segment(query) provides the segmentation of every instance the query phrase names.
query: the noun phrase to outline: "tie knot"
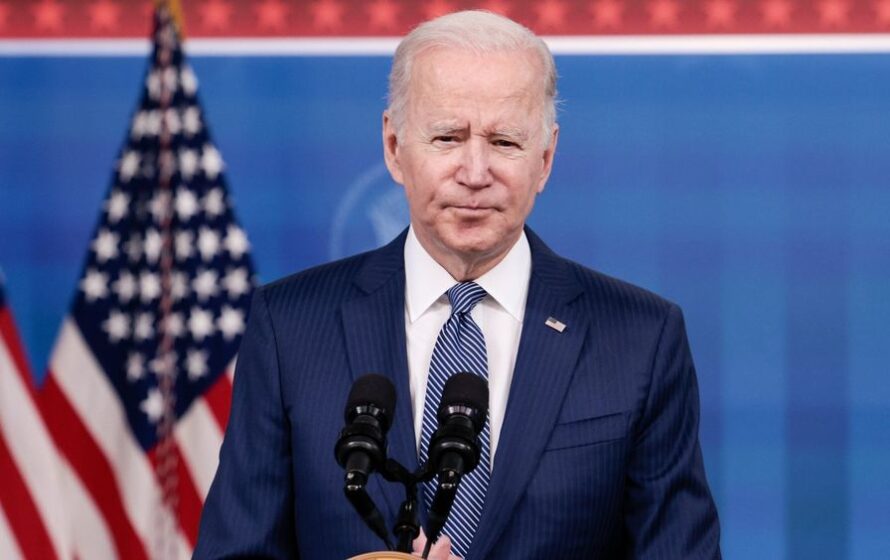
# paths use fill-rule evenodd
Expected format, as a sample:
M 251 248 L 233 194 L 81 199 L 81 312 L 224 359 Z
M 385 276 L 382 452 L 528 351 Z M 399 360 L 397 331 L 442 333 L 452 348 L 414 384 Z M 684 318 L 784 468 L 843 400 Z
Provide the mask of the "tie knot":
M 475 305 L 484 298 L 487 293 L 483 288 L 474 282 L 461 282 L 450 288 L 447 293 L 452 309 L 452 314 L 470 312 Z

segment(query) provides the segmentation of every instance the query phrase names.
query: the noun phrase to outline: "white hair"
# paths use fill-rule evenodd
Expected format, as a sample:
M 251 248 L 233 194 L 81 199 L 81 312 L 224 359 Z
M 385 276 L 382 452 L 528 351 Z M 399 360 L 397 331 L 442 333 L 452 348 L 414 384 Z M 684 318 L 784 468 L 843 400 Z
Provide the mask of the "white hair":
M 448 14 L 423 23 L 416 27 L 401 41 L 396 50 L 389 78 L 388 112 L 397 135 L 401 136 L 406 117 L 412 66 L 419 54 L 435 48 L 449 48 L 462 49 L 478 54 L 501 52 L 531 51 L 539 58 L 543 72 L 543 97 L 542 118 L 543 142 L 548 142 L 556 120 L 556 86 L 557 76 L 553 57 L 547 45 L 529 29 L 510 19 L 484 10 L 468 10 Z

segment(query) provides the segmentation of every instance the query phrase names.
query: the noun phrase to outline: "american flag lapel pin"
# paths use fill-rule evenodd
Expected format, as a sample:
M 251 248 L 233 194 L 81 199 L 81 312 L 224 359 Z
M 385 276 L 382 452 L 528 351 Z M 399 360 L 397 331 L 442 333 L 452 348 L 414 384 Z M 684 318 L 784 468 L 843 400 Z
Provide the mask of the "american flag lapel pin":
M 560 333 L 561 333 L 565 330 L 566 326 L 565 324 L 551 316 L 546 319 L 545 324 L 546 325 Z

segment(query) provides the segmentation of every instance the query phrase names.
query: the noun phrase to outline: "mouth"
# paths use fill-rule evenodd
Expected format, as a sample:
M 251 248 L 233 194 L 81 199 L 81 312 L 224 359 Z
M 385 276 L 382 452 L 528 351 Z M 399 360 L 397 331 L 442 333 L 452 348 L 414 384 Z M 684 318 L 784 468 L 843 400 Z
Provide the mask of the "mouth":
M 469 205 L 453 205 L 449 207 L 455 211 L 464 212 L 484 212 L 493 211 L 497 208 L 489 206 Z
M 459 218 L 472 220 L 484 218 L 495 211 L 495 208 L 491 207 L 477 206 L 450 206 L 452 212 Z

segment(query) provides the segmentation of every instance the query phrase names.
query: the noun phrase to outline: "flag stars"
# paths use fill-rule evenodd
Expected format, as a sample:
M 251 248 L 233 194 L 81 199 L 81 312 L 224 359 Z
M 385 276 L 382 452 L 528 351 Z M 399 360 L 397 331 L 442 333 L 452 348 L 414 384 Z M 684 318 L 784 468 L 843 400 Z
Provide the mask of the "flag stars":
M 182 314 L 174 311 L 165 317 L 162 322 L 161 328 L 164 334 L 176 338 L 181 337 L 185 331 L 185 325 Z
M 142 312 L 137 315 L 134 325 L 134 338 L 138 341 L 150 340 L 154 335 L 154 317 L 152 313 L 146 312 Z
M 180 173 L 185 180 L 190 180 L 195 174 L 198 168 L 199 161 L 197 151 L 190 149 L 184 149 L 179 152 L 179 167 Z
M 170 67 L 163 70 L 161 75 L 162 83 L 167 93 L 174 93 L 178 86 L 178 74 L 175 68 Z
M 213 217 L 221 216 L 224 212 L 226 207 L 225 202 L 225 198 L 222 190 L 218 188 L 214 188 L 206 194 L 203 200 L 203 207 L 208 216 Z
M 165 402 L 162 394 L 157 387 L 152 387 L 148 392 L 147 397 L 140 404 L 140 408 L 146 415 L 151 423 L 156 423 L 162 418 L 165 408 Z
M 126 366 L 126 373 L 129 381 L 134 382 L 143 378 L 145 374 L 145 360 L 142 354 L 137 352 L 133 352 L 128 355 Z
M 113 284 L 113 289 L 119 299 L 124 303 L 128 303 L 138 292 L 138 285 L 133 275 L 127 271 L 123 271 L 118 278 Z
M 199 300 L 203 302 L 215 296 L 218 292 L 218 284 L 217 286 L 218 275 L 216 271 L 212 270 L 201 270 L 196 276 L 192 283 L 192 288 Z
M 160 119 L 157 111 L 146 110 L 137 112 L 133 119 L 130 133 L 132 138 L 136 139 L 140 139 L 144 137 L 153 137 L 158 135 L 160 131 Z
M 119 164 L 119 174 L 122 181 L 127 182 L 131 180 L 140 169 L 141 158 L 138 152 L 130 150 L 125 153 Z
M 218 150 L 213 145 L 207 144 L 203 147 L 203 152 L 201 158 L 201 166 L 206 177 L 212 180 L 216 179 L 219 174 L 224 168 L 224 164 L 221 156 Z
M 208 371 L 208 353 L 204 350 L 193 349 L 188 351 L 185 365 L 188 376 L 191 381 L 195 381 L 207 375 Z
M 161 79 L 158 70 L 153 70 L 147 75 L 145 83 L 149 98 L 156 101 L 160 98 L 161 90 Z
M 222 283 L 230 299 L 235 300 L 242 296 L 250 291 L 251 285 L 248 276 L 248 272 L 246 268 L 238 268 L 234 269 L 230 269 L 222 280 Z
M 245 253 L 249 250 L 250 246 L 246 235 L 242 229 L 235 225 L 230 225 L 228 228 L 224 243 L 225 248 L 235 260 L 241 259 Z
M 108 294 L 108 275 L 94 269 L 89 269 L 81 281 L 80 286 L 87 301 L 91 303 L 97 300 L 105 298 Z
M 191 257 L 193 253 L 194 234 L 188 230 L 184 230 L 176 233 L 174 245 L 175 245 L 175 252 L 177 260 L 183 261 Z
M 195 107 L 189 107 L 183 112 L 182 121 L 182 126 L 185 133 L 189 137 L 193 136 L 201 131 L 201 124 L 200 111 Z M 186 85 L 184 81 L 182 85 Z
M 106 229 L 102 229 L 93 241 L 91 246 L 95 253 L 98 263 L 104 263 L 117 257 L 119 252 L 119 235 Z
M 127 194 L 119 190 L 115 189 L 108 198 L 105 203 L 105 208 L 109 222 L 115 224 L 121 220 L 127 214 L 130 198 Z
M 214 326 L 213 315 L 209 311 L 197 307 L 193 307 L 190 314 L 188 322 L 188 327 L 194 340 L 200 343 L 214 332 Z
M 106 320 L 102 323 L 102 327 L 109 337 L 111 343 L 117 343 L 129 337 L 130 329 L 130 320 L 129 316 L 116 309 L 113 309 Z
M 170 215 L 171 197 L 169 191 L 157 191 L 149 203 L 149 211 L 152 215 L 156 223 L 161 223 Z
M 159 297 L 161 293 L 161 285 L 157 274 L 145 271 L 141 273 L 139 280 L 139 291 L 142 302 L 148 303 Z
M 198 199 L 192 191 L 183 185 L 178 190 L 176 195 L 175 206 L 176 211 L 181 221 L 188 222 L 199 210 Z
M 202 227 L 200 230 L 197 243 L 197 246 L 203 260 L 208 261 L 212 260 L 219 252 L 220 244 L 219 234 L 213 230 L 207 227 Z
M 182 129 L 182 122 L 180 118 L 179 113 L 176 109 L 169 109 L 165 112 L 164 123 L 168 132 L 172 135 L 179 135 Z
M 218 320 L 217 325 L 225 340 L 230 341 L 243 333 L 245 326 L 244 319 L 244 315 L 242 311 L 226 305 L 222 309 L 221 314 Z
M 189 295 L 188 278 L 186 274 L 180 271 L 176 271 L 171 276 L 171 295 L 174 301 L 181 301 Z
M 176 354 L 173 352 L 166 352 L 152 360 L 149 366 L 156 376 L 161 377 L 171 377 L 174 375 L 176 366 Z
M 153 228 L 147 229 L 143 247 L 144 252 L 147 262 L 154 265 L 159 259 L 163 244 L 163 239 L 159 232 Z
M 198 81 L 196 76 L 190 66 L 186 65 L 182 67 L 180 74 L 180 83 L 182 87 L 182 91 L 189 97 L 192 97 L 196 94 L 198 86 Z
M 127 254 L 129 259 L 132 263 L 138 262 L 142 257 L 142 243 L 140 235 L 134 232 L 124 245 L 124 250 Z
M 160 113 L 156 110 L 152 110 L 150 111 L 143 111 L 144 119 L 145 135 L 154 137 L 159 135 L 161 127 Z

